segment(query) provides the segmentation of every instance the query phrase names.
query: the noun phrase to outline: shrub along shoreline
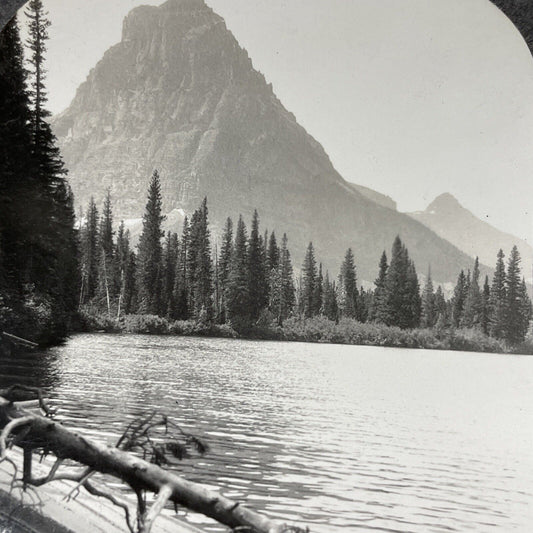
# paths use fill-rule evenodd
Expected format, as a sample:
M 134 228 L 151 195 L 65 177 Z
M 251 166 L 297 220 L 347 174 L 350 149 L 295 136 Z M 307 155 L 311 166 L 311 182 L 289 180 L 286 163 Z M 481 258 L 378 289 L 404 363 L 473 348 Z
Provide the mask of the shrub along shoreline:
M 105 332 L 110 333 L 216 337 L 223 338 L 304 342 L 403 348 L 533 355 L 533 340 L 529 338 L 519 345 L 510 345 L 501 340 L 492 338 L 476 329 L 433 328 L 429 329 L 405 329 L 374 323 L 362 323 L 353 319 L 343 318 L 336 323 L 322 316 L 307 318 L 293 317 L 285 320 L 281 327 L 270 323 L 257 325 L 241 332 L 236 331 L 227 324 L 217 324 L 191 320 L 175 321 L 155 315 L 126 315 L 117 320 L 106 315 L 82 311 L 80 318 L 80 332 Z

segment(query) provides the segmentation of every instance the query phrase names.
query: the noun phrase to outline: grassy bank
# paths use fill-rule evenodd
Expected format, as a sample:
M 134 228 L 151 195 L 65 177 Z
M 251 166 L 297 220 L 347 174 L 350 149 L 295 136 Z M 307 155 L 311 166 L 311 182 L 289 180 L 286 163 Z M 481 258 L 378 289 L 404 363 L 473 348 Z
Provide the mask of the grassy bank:
M 174 321 L 153 315 L 126 315 L 117 320 L 104 315 L 83 312 L 81 317 L 82 331 L 91 332 L 100 331 L 122 333 L 194 336 L 207 336 L 212 337 L 328 343 L 420 349 L 430 349 L 498 353 L 533 354 L 533 339 L 529 338 L 521 345 L 511 346 L 502 341 L 489 337 L 476 329 L 412 329 L 408 330 L 372 323 L 361 323 L 351 319 L 343 319 L 336 323 L 324 317 L 305 319 L 294 317 L 285 321 L 283 326 L 265 325 L 253 327 L 244 332 L 237 332 L 228 325 L 206 323 L 191 321 Z

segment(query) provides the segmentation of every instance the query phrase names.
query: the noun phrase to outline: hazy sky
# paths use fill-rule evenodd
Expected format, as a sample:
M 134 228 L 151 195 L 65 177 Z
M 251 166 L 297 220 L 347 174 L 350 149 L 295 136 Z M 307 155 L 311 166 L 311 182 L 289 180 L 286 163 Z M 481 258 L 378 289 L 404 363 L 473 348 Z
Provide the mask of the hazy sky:
M 300 123 L 324 146 L 337 170 L 347 179 L 391 195 L 402 212 L 423 209 L 438 193 L 451 192 L 470 210 L 500 228 L 533 242 L 533 138 L 533 60 L 517 29 L 487 0 L 206 0 L 223 18 L 242 46 L 247 49 L 255 67 L 263 72 L 284 105 L 295 114 Z M 120 40 L 122 18 L 136 5 L 162 2 L 133 0 L 46 0 L 52 23 L 48 55 L 50 107 L 56 113 L 68 105 L 76 89 L 109 46 Z

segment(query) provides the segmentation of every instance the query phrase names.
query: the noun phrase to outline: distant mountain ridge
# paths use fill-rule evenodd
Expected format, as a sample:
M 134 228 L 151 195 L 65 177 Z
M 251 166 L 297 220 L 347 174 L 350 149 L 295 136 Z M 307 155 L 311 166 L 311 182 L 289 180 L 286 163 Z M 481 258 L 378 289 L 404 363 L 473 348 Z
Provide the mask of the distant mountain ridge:
M 78 90 L 69 108 L 55 118 L 54 125 L 77 201 L 85 206 L 91 194 L 100 202 L 108 187 L 116 203 L 115 212 L 119 218 L 137 219 L 143 214 L 148 180 L 155 167 L 160 171 L 165 213 L 173 213 L 177 226 L 182 212 L 191 213 L 206 194 L 215 237 L 227 216 L 237 218 L 240 212 L 249 220 L 254 208 L 258 208 L 262 228 L 288 234 L 295 265 L 300 266 L 308 241 L 313 240 L 318 257 L 335 277 L 346 249 L 352 246 L 357 262 L 359 279 L 371 282 L 376 278 L 379 257 L 384 249 L 389 252 L 395 235 L 400 234 L 420 272 L 426 272 L 430 263 L 435 281 L 453 281 L 460 269 L 471 267 L 471 258 L 412 218 L 396 211 L 394 202 L 381 194 L 345 181 L 334 168 L 323 147 L 300 126 L 292 113 L 285 109 L 262 74 L 253 69 L 251 60 L 217 14 L 201 0 L 169 0 L 159 7 L 143 6 L 133 9 L 124 20 L 122 40 L 107 51 Z
M 496 255 L 500 247 L 507 256 L 514 245 L 518 246 L 522 259 L 522 271 L 525 278 L 530 280 L 532 272 L 533 247 L 523 240 L 517 237 L 497 229 L 485 221 L 481 220 L 470 211 L 461 205 L 455 197 L 448 193 L 440 195 L 428 205 L 425 211 L 409 213 L 412 218 L 424 224 L 438 235 L 447 240 L 464 252 L 472 257 L 479 256 L 480 261 L 488 266 L 496 263 Z

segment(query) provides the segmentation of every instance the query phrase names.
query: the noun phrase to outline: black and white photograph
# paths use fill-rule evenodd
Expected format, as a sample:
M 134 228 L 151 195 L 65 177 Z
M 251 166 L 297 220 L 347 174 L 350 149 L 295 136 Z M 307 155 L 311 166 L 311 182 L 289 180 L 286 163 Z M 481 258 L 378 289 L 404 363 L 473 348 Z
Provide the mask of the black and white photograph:
M 533 0 L 0 0 L 0 533 L 501 533 L 533 531 Z

